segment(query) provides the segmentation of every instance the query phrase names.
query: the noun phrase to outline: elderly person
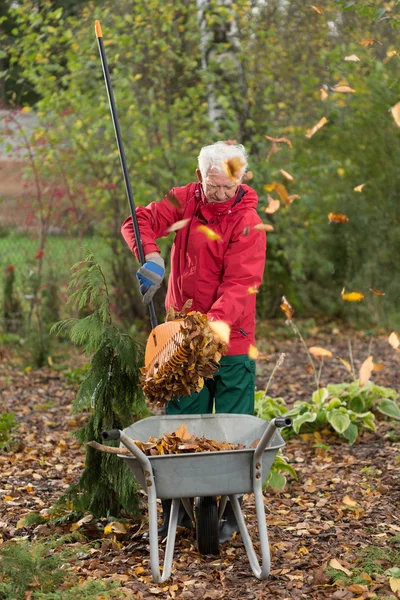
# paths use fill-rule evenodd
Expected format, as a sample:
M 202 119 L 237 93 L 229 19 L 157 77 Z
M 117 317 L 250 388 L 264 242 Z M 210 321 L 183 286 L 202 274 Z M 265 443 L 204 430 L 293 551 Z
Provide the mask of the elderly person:
M 242 183 L 247 167 L 247 158 L 243 146 L 222 142 L 202 147 L 198 159 L 197 182 L 174 188 L 160 201 L 136 209 L 136 213 L 146 261 L 137 274 L 144 301 L 148 304 L 161 284 L 165 271 L 164 262 L 155 240 L 169 234 L 169 228 L 178 221 L 187 220 L 184 227 L 176 231 L 170 258 L 171 267 L 166 298 L 166 309 L 172 306 L 178 312 L 189 298 L 193 300 L 192 309 L 207 314 L 209 320 L 222 320 L 231 327 L 230 339 L 227 354 L 221 358 L 219 370 L 206 382 L 201 392 L 169 402 L 166 409 L 167 414 L 202 414 L 211 412 L 249 414 L 254 414 L 255 362 L 248 357 L 249 347 L 255 344 L 256 292 L 262 281 L 266 254 L 266 237 L 264 232 L 254 229 L 261 221 L 257 213 L 258 198 L 254 189 Z M 220 542 L 226 541 L 237 527 L 229 503 L 220 530 Z M 138 258 L 138 254 L 131 216 L 122 225 L 122 233 L 127 243 Z M 234 173 L 229 165 L 235 165 Z

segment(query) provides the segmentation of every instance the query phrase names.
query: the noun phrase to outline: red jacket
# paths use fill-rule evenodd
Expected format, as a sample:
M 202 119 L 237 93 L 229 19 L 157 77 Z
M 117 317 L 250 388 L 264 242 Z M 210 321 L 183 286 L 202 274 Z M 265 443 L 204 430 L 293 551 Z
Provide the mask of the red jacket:
M 171 267 L 165 304 L 167 309 L 172 306 L 179 311 L 188 299 L 193 299 L 192 309 L 208 314 L 209 319 L 224 321 L 232 327 L 228 355 L 248 354 L 249 346 L 255 344 L 254 336 L 256 309 L 256 294 L 249 292 L 249 288 L 258 288 L 262 282 L 266 255 L 266 234 L 251 227 L 261 222 L 256 210 L 258 199 L 256 191 L 246 185 L 241 185 L 235 197 L 222 203 L 207 203 L 199 183 L 191 183 L 183 187 L 178 187 L 171 190 L 181 204 L 180 208 L 174 207 L 166 197 L 161 202 L 153 202 L 145 207 L 136 207 L 136 213 L 145 255 L 154 251 L 160 252 L 155 240 L 168 234 L 168 228 L 178 220 L 190 219 L 187 225 L 176 232 L 170 259 Z M 122 234 L 132 251 L 138 256 L 131 216 L 122 224 Z M 202 231 L 198 231 L 198 225 L 205 225 L 221 236 L 222 240 L 211 240 Z

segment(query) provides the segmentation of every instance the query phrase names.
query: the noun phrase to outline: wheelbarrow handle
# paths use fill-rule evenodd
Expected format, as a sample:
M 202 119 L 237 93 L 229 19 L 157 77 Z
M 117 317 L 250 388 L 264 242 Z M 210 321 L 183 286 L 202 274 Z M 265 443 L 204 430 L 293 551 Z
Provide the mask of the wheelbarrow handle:
M 114 430 L 104 431 L 101 434 L 102 439 L 107 441 L 118 440 L 120 439 L 120 430 L 116 429 L 112 429 Z
M 254 463 L 258 463 L 260 460 L 262 455 L 275 433 L 277 428 L 288 427 L 292 426 L 292 419 L 289 417 L 278 417 L 271 420 L 267 426 L 255 450 L 254 457 Z

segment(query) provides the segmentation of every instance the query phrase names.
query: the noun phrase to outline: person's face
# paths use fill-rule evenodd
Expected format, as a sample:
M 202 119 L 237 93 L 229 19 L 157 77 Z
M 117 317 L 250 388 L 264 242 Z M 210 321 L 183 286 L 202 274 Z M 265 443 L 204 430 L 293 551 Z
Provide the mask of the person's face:
M 232 179 L 223 173 L 213 170 L 208 171 L 207 176 L 203 179 L 200 171 L 198 168 L 196 172 L 199 180 L 202 184 L 204 194 L 208 202 L 216 202 L 220 203 L 231 199 L 235 196 L 239 183 L 235 183 Z

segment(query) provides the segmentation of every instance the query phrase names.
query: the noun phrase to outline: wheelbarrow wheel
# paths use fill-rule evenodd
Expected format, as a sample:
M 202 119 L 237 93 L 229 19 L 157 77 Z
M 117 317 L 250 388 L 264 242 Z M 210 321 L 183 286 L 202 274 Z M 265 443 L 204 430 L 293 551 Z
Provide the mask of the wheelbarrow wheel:
M 219 534 L 218 511 L 217 501 L 216 497 L 198 497 L 196 500 L 196 535 L 198 551 L 203 555 L 219 553 Z

